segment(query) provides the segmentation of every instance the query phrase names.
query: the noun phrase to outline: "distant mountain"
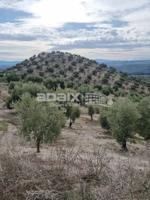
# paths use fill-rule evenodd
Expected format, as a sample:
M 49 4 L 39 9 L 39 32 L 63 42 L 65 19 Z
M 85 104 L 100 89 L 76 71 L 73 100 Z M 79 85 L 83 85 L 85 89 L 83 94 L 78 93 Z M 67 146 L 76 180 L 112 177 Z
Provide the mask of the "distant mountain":
M 142 94 L 149 93 L 149 86 L 144 83 L 140 82 L 134 78 L 130 77 L 123 73 L 117 71 L 113 68 L 108 68 L 106 64 L 100 64 L 94 60 L 89 59 L 81 56 L 68 53 L 60 52 L 51 52 L 49 53 L 45 52 L 33 56 L 25 60 L 6 70 L 6 72 L 14 72 L 20 77 L 26 81 L 44 81 L 50 79 L 57 81 L 58 80 L 63 81 L 67 87 L 71 87 L 72 84 L 76 89 L 84 85 L 84 84 L 99 88 L 99 90 L 105 90 L 106 93 L 110 92 L 117 95 L 123 94 L 136 93 Z M 100 63 L 105 63 L 104 61 Z
M 97 59 L 98 64 L 99 63 L 103 63 L 102 62 L 117 69 L 119 71 L 120 71 L 133 75 L 150 75 L 150 60 L 141 60 L 133 61 L 135 60 L 127 61 L 121 61 L 105 60 Z
M 5 69 L 15 65 L 20 61 L 1 61 L 0 59 L 0 69 Z

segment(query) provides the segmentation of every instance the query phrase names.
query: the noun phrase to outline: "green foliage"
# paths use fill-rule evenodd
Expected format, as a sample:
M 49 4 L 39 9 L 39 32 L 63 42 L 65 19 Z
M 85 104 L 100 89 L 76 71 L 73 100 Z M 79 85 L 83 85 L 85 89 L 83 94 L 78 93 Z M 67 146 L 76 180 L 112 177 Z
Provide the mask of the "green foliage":
M 42 71 L 40 71 L 39 74 L 40 77 L 44 77 L 44 72 Z
M 10 72 L 6 74 L 6 81 L 8 82 L 15 81 L 19 81 L 20 80 L 20 76 L 18 75 L 14 72 Z
M 2 76 L 3 78 L 5 74 L 3 74 L 5 73 L 0 71 L 0 79 Z
M 27 69 L 27 73 L 31 74 L 32 72 L 33 74 L 33 70 L 34 69 L 31 68 Z
M 95 85 L 94 88 L 99 89 L 97 90 L 102 90 L 102 85 Z
M 108 84 L 108 80 L 109 81 L 107 77 L 104 77 L 102 80 L 102 84 Z
M 66 110 L 66 117 L 69 119 L 71 115 L 72 110 L 72 106 L 68 104 L 67 103 Z
M 8 87 L 9 91 L 13 90 L 15 86 L 15 83 L 14 82 L 10 82 Z
M 129 99 L 125 98 L 119 98 L 113 105 L 110 109 L 110 110 L 108 114 L 108 121 L 111 129 L 118 142 L 122 144 L 122 148 L 127 151 L 126 142 L 129 137 L 132 137 L 132 135 L 136 127 L 138 119 L 140 117 L 135 103 L 131 102 Z
M 59 135 L 61 131 L 61 127 L 64 125 L 65 121 L 64 114 L 63 116 L 62 112 L 57 109 L 57 107 L 51 107 L 50 105 L 37 102 L 36 100 L 29 95 L 28 96 L 27 94 L 22 96 L 21 101 L 17 102 L 16 108 L 18 112 L 20 118 L 21 132 L 23 136 L 29 139 L 33 137 L 36 142 L 37 146 L 37 152 L 41 151 L 40 150 L 40 143 L 42 142 L 49 143 L 53 142 L 55 138 Z
M 89 105 L 88 108 L 88 114 L 90 115 L 91 119 L 92 120 L 93 120 L 93 116 L 95 112 L 94 107 L 91 105 Z
M 107 96 L 112 93 L 113 93 L 112 88 L 109 86 L 104 86 L 102 89 L 102 93 Z
M 5 73 L 0 71 L 0 82 L 6 82 L 6 80 Z
M 27 73 L 25 72 L 21 74 L 21 79 L 25 79 L 27 75 Z
M 66 115 L 69 120 L 70 118 L 70 125 L 69 125 L 71 128 L 72 124 L 73 123 L 74 123 L 76 119 L 80 117 L 80 110 L 78 106 L 73 106 L 68 104 L 66 107 Z
M 74 85 L 73 81 L 67 81 L 66 83 L 66 87 L 69 88 L 73 88 L 74 86 Z
M 80 117 L 80 110 L 78 106 L 73 106 L 71 110 L 71 114 L 70 117 L 73 122 L 75 122 L 76 119 Z
M 57 86 L 56 82 L 52 79 L 48 78 L 50 79 L 46 79 L 44 83 L 44 85 L 47 87 L 45 88 L 52 89 L 56 90 Z
M 78 92 L 79 92 L 84 95 L 87 93 L 93 92 L 93 88 L 89 85 L 85 84 L 83 84 L 78 88 Z
M 98 65 L 100 66 L 98 67 L 106 69 L 107 67 L 107 65 L 103 63 Z
M 115 82 L 115 86 L 119 86 L 117 87 L 120 88 L 122 87 L 122 82 L 123 81 L 119 80 Z
M 116 73 L 117 72 L 116 68 L 112 67 L 109 67 L 109 72 L 112 73 Z
M 10 108 L 8 109 L 12 108 L 13 103 L 14 103 L 21 99 L 21 96 L 26 93 L 29 93 L 32 97 L 36 97 L 37 95 L 37 93 L 41 93 L 46 92 L 46 88 L 42 85 L 41 84 L 29 83 L 19 83 L 15 85 L 14 88 L 15 89 L 12 89 L 10 96 L 7 100 L 6 104 L 7 108 Z
M 36 82 L 39 83 L 43 82 L 43 78 L 39 76 L 34 75 L 30 75 L 26 77 L 26 81 Z
M 52 79 L 48 78 L 50 79 L 46 79 L 44 83 L 44 86 L 45 84 L 46 88 L 51 89 L 55 91 L 57 91 L 55 90 L 59 87 L 62 89 L 66 88 L 65 87 L 65 82 L 61 79 Z
M 128 96 L 129 98 L 132 102 L 139 103 L 141 101 L 142 97 L 143 96 L 136 94 L 132 94 L 132 93 Z
M 150 138 L 150 97 L 146 97 L 142 99 L 139 104 L 138 109 L 140 113 L 141 116 L 139 122 L 139 129 L 141 136 L 142 136 L 147 140 L 149 140 Z
M 54 72 L 54 68 L 52 67 L 47 67 L 47 72 L 53 73 Z
M 104 110 L 103 110 L 100 115 L 100 123 L 102 127 L 103 128 L 109 130 L 110 128 L 110 126 L 108 120 L 108 111 Z
M 113 89 L 115 92 L 119 90 L 119 86 L 116 84 L 114 84 Z

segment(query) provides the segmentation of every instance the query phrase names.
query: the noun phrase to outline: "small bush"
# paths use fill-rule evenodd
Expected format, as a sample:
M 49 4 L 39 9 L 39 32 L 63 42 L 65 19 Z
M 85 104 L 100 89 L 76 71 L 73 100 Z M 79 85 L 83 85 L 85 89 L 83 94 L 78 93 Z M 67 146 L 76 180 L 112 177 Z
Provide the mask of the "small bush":
M 110 126 L 108 120 L 107 111 L 102 111 L 100 115 L 100 123 L 102 127 L 103 128 L 109 130 L 110 128 Z

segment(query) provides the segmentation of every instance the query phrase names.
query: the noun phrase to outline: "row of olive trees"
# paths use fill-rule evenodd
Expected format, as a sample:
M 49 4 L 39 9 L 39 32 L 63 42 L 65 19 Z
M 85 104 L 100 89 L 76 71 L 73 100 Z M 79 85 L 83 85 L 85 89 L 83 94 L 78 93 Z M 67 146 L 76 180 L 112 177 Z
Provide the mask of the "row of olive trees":
M 140 135 L 144 137 L 145 141 L 150 139 L 150 97 L 146 97 L 141 100 L 139 104 L 136 104 L 126 98 L 122 98 L 118 99 L 110 109 L 101 113 L 101 115 L 100 119 L 102 127 L 103 127 L 110 130 L 117 140 L 122 146 L 122 149 L 126 151 L 128 150 L 127 147 L 127 139 L 133 137 L 135 133 L 139 133 Z

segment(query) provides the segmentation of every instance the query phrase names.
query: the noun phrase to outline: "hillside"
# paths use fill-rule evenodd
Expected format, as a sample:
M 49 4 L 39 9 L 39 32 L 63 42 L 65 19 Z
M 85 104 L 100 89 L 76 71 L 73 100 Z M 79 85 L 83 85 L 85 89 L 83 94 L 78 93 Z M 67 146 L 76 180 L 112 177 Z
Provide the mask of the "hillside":
M 66 84 L 71 85 L 71 84 L 77 87 L 82 86 L 80 85 L 87 84 L 96 87 L 100 89 L 107 87 L 113 93 L 119 92 L 125 94 L 132 93 L 149 94 L 149 85 L 145 83 L 141 82 L 137 78 L 128 77 L 125 73 L 117 72 L 115 68 L 108 68 L 107 65 L 98 63 L 94 60 L 90 60 L 90 59 L 68 53 L 58 52 L 53 52 L 49 53 L 43 52 L 28 59 L 27 59 L 20 63 L 6 70 L 6 72 L 14 72 L 18 75 L 27 80 L 29 76 L 36 76 L 43 78 L 45 81 L 47 78 L 62 79 Z

